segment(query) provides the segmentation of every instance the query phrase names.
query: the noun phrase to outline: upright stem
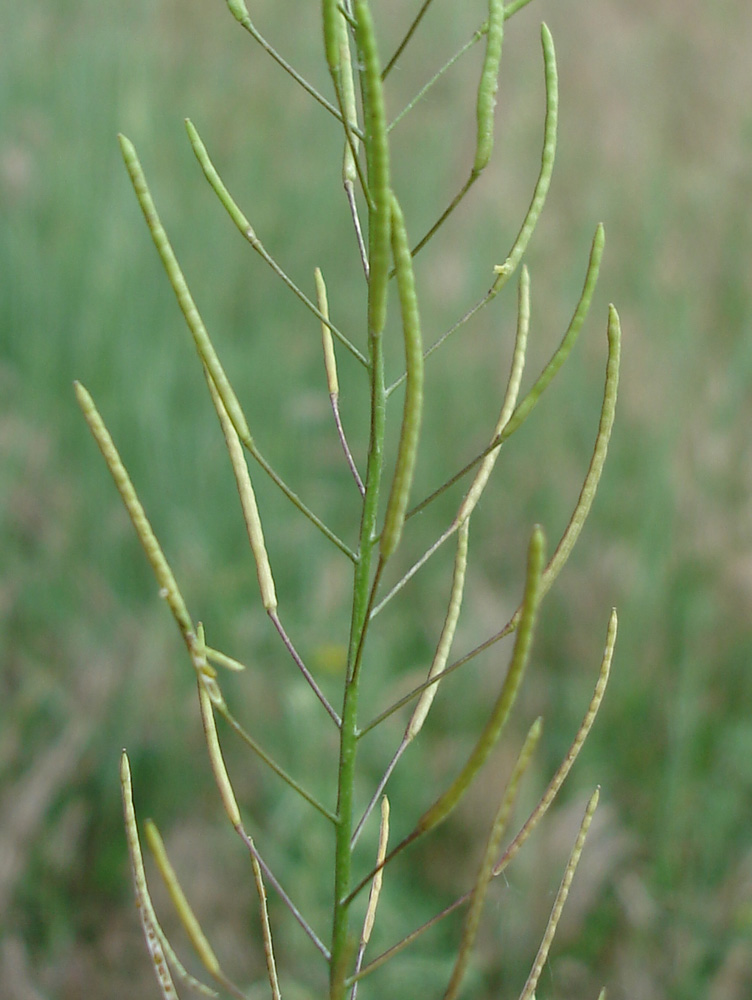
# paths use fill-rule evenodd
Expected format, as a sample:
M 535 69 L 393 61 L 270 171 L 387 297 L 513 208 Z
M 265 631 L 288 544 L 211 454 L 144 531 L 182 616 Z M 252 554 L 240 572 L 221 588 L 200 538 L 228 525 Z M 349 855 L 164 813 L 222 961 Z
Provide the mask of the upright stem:
M 377 538 L 378 499 L 382 474 L 386 395 L 384 377 L 382 334 L 385 324 L 390 256 L 391 202 L 388 137 L 379 59 L 370 8 L 367 0 L 355 0 L 353 8 L 362 93 L 368 192 L 368 331 L 370 387 L 370 438 L 358 555 L 354 575 L 351 628 L 340 737 L 332 944 L 330 968 L 330 1000 L 343 1000 L 348 972 L 347 966 L 350 952 L 349 921 L 353 816 L 353 798 L 357 741 L 357 716 L 360 669 L 364 643 L 378 571 L 372 567 Z M 329 2 L 324 4 L 326 36 L 332 13 Z
M 343 996 L 348 952 L 348 906 L 345 902 L 350 890 L 351 856 L 351 841 L 353 822 L 353 795 L 357 742 L 357 716 L 360 670 L 356 668 L 359 662 L 368 619 L 373 559 L 377 541 L 378 498 L 383 464 L 383 448 L 385 421 L 385 392 L 381 335 L 370 336 L 371 370 L 371 432 L 360 535 L 359 558 L 354 570 L 353 600 L 348 667 L 341 721 L 335 861 L 334 907 L 330 976 L 330 1000 L 338 1000 Z

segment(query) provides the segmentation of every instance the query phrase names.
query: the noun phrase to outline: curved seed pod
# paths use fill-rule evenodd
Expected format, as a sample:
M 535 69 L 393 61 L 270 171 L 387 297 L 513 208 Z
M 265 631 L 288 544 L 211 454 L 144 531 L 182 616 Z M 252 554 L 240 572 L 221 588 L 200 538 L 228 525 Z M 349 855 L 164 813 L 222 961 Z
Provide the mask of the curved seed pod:
M 370 939 L 375 919 L 375 915 L 383 879 L 383 866 L 374 878 L 371 887 L 361 939 L 362 944 L 366 945 Z M 388 842 L 390 807 L 388 798 L 384 796 L 381 806 L 381 819 L 377 855 L 377 865 L 382 865 L 385 857 Z
M 338 7 L 337 0 L 322 0 L 322 17 L 325 51 L 326 60 L 331 74 L 335 79 L 335 85 L 339 90 L 339 83 L 341 67 L 340 36 L 338 22 L 342 19 Z
M 424 364 L 420 323 L 412 260 L 406 233 L 404 219 L 396 197 L 392 196 L 392 244 L 402 318 L 407 374 L 402 426 L 394 476 L 380 541 L 380 551 L 383 559 L 387 559 L 395 550 L 401 537 L 416 461 L 422 415 Z
M 488 722 L 460 773 L 451 785 L 420 819 L 410 839 L 427 832 L 444 820 L 455 807 L 465 793 L 497 742 L 517 695 L 528 662 L 540 598 L 540 585 L 544 559 L 544 536 L 540 526 L 536 526 L 530 539 L 523 611 L 507 675 Z
M 221 975 L 221 969 L 217 958 L 202 930 L 181 886 L 176 873 L 167 855 L 162 838 L 154 821 L 147 820 L 145 825 L 146 837 L 159 870 L 180 920 L 198 956 L 208 971 L 214 976 Z
M 618 621 L 615 607 L 610 615 L 604 652 L 599 673 L 594 692 L 583 720 L 570 747 L 538 803 L 520 830 L 495 866 L 493 874 L 497 876 L 508 866 L 541 820 L 554 800 L 571 769 L 593 725 L 602 701 L 608 682 L 617 633 Z
M 618 391 L 620 363 L 621 328 L 618 314 L 614 306 L 609 305 L 608 336 L 609 348 L 604 393 L 598 431 L 593 453 L 577 503 L 566 529 L 544 573 L 543 580 L 544 593 L 548 591 L 566 562 L 577 540 L 591 509 L 606 459 L 615 413 Z
M 543 51 L 546 92 L 546 111 L 544 129 L 544 139 L 540 170 L 530 205 L 514 243 L 504 263 L 493 268 L 497 274 L 488 297 L 494 297 L 501 289 L 514 271 L 525 251 L 542 212 L 550 185 L 555 159 L 558 119 L 558 78 L 555 51 L 552 35 L 545 22 L 541 28 L 541 38 Z
M 73 383 L 77 400 L 93 436 L 102 454 L 156 577 L 161 594 L 167 602 L 184 637 L 188 641 L 193 639 L 193 627 L 189 613 L 171 570 L 113 441 L 91 396 L 83 385 L 77 381 Z
M 198 690 L 201 715 L 212 771 L 226 812 L 231 823 L 236 830 L 240 830 L 242 826 L 240 813 L 225 765 L 218 738 L 211 699 L 204 686 L 199 681 Z
M 369 282 L 368 319 L 369 335 L 373 337 L 381 334 L 385 325 L 390 262 L 390 239 L 391 213 L 389 153 L 387 125 L 380 63 L 373 20 L 367 0 L 355 0 L 353 7 L 356 24 L 356 39 L 360 63 L 363 67 L 362 76 L 369 197 Z
M 353 126 L 357 125 L 357 104 L 353 74 L 350 47 L 350 38 L 348 26 L 344 16 L 339 12 L 339 18 L 337 23 L 341 70 L 340 74 L 342 109 L 347 123 L 348 139 L 345 144 L 343 167 L 343 180 L 346 186 L 355 184 L 358 174 L 355 158 L 358 150 L 358 142 L 356 134 L 350 134 Z
M 433 661 L 427 679 L 431 680 L 441 674 L 445 668 L 453 640 L 461 608 L 467 562 L 469 518 L 461 524 L 458 533 L 458 539 L 450 597 L 445 621 Z M 406 729 L 404 740 L 405 745 L 414 739 L 422 727 L 438 689 L 439 681 L 424 690 L 417 703 Z
M 493 146 L 494 112 L 498 87 L 498 78 L 501 59 L 505 16 L 503 0 L 489 0 L 489 10 L 486 37 L 486 48 L 477 96 L 476 114 L 477 126 L 476 153 L 473 168 L 473 174 L 477 175 L 486 167 L 491 157 Z
M 113 441 L 89 393 L 81 383 L 75 382 L 74 387 L 78 403 L 96 442 L 103 456 L 157 580 L 160 596 L 165 599 L 181 633 L 198 676 L 210 689 L 213 697 L 222 700 L 216 680 L 216 670 L 206 661 L 206 657 L 199 651 L 191 619 L 184 600 L 173 574 Z
M 188 287 L 158 214 L 133 144 L 122 133 L 118 137 L 123 158 L 151 235 L 194 341 L 198 353 L 210 373 L 239 437 L 248 446 L 252 446 L 252 438 L 243 412 L 221 364 Z

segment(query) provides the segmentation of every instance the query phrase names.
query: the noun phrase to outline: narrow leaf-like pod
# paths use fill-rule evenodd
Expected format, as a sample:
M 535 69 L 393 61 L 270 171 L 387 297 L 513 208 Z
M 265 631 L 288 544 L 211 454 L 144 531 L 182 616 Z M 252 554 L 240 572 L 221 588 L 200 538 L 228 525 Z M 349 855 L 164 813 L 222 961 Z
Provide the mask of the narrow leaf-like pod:
M 185 639 L 193 636 L 193 624 L 172 572 L 114 443 L 99 413 L 91 396 L 83 385 L 76 381 L 74 385 L 77 400 L 93 436 L 102 454 L 156 577 L 160 592 L 167 602 Z
M 534 1000 L 535 990 L 546 962 L 571 885 L 599 799 L 599 789 L 595 790 L 589 801 L 554 904 L 544 935 L 529 976 L 520 996 L 519 1000 Z
M 343 181 L 347 184 L 354 185 L 358 175 L 355 159 L 358 151 L 358 139 L 352 130 L 357 125 L 357 104 L 350 48 L 350 37 L 348 25 L 342 12 L 338 10 L 339 16 L 337 23 L 339 48 L 342 111 L 347 125 L 348 138 L 345 144 L 343 167 Z
M 339 81 L 341 67 L 340 36 L 338 23 L 341 19 L 337 0 L 322 0 L 322 19 L 326 60 L 330 72 L 337 82 Z
M 566 562 L 578 538 L 591 509 L 605 463 L 614 420 L 618 391 L 620 363 L 621 328 L 618 314 L 614 306 L 610 304 L 608 326 L 608 355 L 604 393 L 598 431 L 591 461 L 575 508 L 565 531 L 543 575 L 544 594 L 548 591 Z
M 95 440 L 103 456 L 157 580 L 160 596 L 165 599 L 177 624 L 187 648 L 193 665 L 200 679 L 207 684 L 214 697 L 221 698 L 216 680 L 216 671 L 198 650 L 193 625 L 184 600 L 173 574 L 113 441 L 89 393 L 81 383 L 75 381 L 74 386 L 77 400 Z
M 493 146 L 494 112 L 498 87 L 498 78 L 501 59 L 504 27 L 504 0 L 489 0 L 489 8 L 486 38 L 486 47 L 477 96 L 476 114 L 477 126 L 476 153 L 473 168 L 473 174 L 477 175 L 486 167 L 491 157 Z
M 592 698 L 582 722 L 568 751 L 555 773 L 538 804 L 495 866 L 494 876 L 499 875 L 507 867 L 529 837 L 549 808 L 570 771 L 593 725 L 602 701 L 608 682 L 617 633 L 618 622 L 616 609 L 612 609 L 609 621 L 604 652 L 598 678 Z
M 330 327 L 322 321 L 322 341 L 327 382 L 331 405 L 338 435 L 349 467 L 361 495 L 365 496 L 365 489 L 347 440 L 341 418 L 339 407 L 339 389 L 336 358 Z M 316 268 L 314 274 L 316 287 L 318 307 L 324 316 L 329 317 L 327 294 L 325 283 L 320 269 Z
M 149 895 L 143 863 L 133 802 L 131 775 L 127 754 L 124 750 L 121 755 L 120 770 L 121 791 L 124 814 L 126 836 L 133 879 L 136 903 L 151 959 L 163 1000 L 177 1000 L 178 996 L 169 969 L 158 931 L 158 924 Z
M 198 686 L 199 702 L 203 726 L 212 770 L 222 801 L 223 805 L 233 827 L 237 830 L 241 829 L 241 818 L 239 810 L 223 758 L 217 734 L 212 702 L 204 686 L 199 682 Z
M 380 63 L 373 21 L 368 0 L 354 0 L 353 9 L 356 22 L 356 40 L 362 72 L 363 98 L 368 173 L 369 213 L 369 268 L 368 325 L 370 337 L 381 336 L 386 320 L 387 298 L 390 264 L 390 232 L 391 220 L 390 177 L 388 135 Z
M 506 678 L 492 711 L 491 716 L 461 772 L 450 786 L 420 819 L 411 838 L 427 832 L 444 820 L 455 807 L 469 787 L 496 744 L 516 698 L 528 662 L 540 598 L 540 583 L 544 560 L 544 536 L 540 526 L 536 526 L 532 534 L 528 551 L 527 575 L 523 603 L 523 612 Z
M 234 672 L 240 672 L 246 670 L 246 665 L 220 651 L 204 645 L 204 653 L 207 659 L 216 664 Z
M 336 360 L 331 332 L 327 323 L 322 322 L 322 340 L 328 389 L 330 395 L 338 396 L 339 390 Z M 326 286 L 321 271 L 317 266 L 314 273 L 318 307 L 322 314 L 328 319 L 329 315 L 327 293 Z
M 429 681 L 441 674 L 445 668 L 453 640 L 461 608 L 467 562 L 469 519 L 466 519 L 459 528 L 457 546 L 450 597 L 444 625 L 428 676 Z M 405 740 L 408 744 L 420 731 L 437 692 L 439 684 L 437 682 L 424 690 L 418 701 L 405 731 Z
M 541 28 L 541 37 L 543 50 L 546 94 L 546 111 L 544 129 L 544 138 L 540 172 L 534 190 L 531 202 L 518 234 L 504 263 L 493 268 L 497 274 L 488 297 L 496 295 L 508 280 L 521 260 L 542 212 L 550 185 L 555 160 L 558 119 L 558 77 L 553 39 L 545 22 Z
M 402 426 L 394 475 L 380 541 L 381 558 L 386 559 L 395 551 L 401 536 L 415 467 L 422 417 L 424 364 L 418 304 L 412 260 L 403 216 L 396 197 L 392 196 L 392 243 L 402 320 L 407 374 Z
M 146 837 L 160 873 L 166 886 L 178 916 L 198 956 L 205 967 L 213 976 L 222 975 L 219 962 L 200 925 L 188 901 L 168 856 L 158 829 L 152 820 L 147 820 L 145 825 Z
M 370 939 L 374 923 L 377 906 L 383 879 L 383 868 L 380 868 L 372 883 L 367 908 L 361 939 L 362 944 L 366 945 Z M 377 866 L 382 865 L 385 857 L 388 842 L 390 805 L 388 798 L 384 796 L 381 806 L 381 819 L 377 855 Z
M 123 135 L 119 135 L 120 148 L 138 200 L 151 235 L 194 341 L 197 352 L 208 369 L 238 434 L 246 446 L 252 445 L 252 438 L 243 412 L 221 364 L 188 287 L 158 214 L 133 144 Z
M 220 423 L 232 465 L 246 528 L 256 567 L 258 581 L 264 608 L 269 611 L 277 608 L 277 597 L 255 496 L 241 442 L 224 406 L 223 402 L 209 373 L 205 370 L 207 380 L 212 398 Z
M 454 969 L 443 1000 L 455 1000 L 459 992 L 462 980 L 467 969 L 476 937 L 488 885 L 493 876 L 494 862 L 514 804 L 520 782 L 529 764 L 542 732 L 542 719 L 538 716 L 529 731 L 507 785 L 492 825 L 476 880 L 471 894 L 469 907 Z

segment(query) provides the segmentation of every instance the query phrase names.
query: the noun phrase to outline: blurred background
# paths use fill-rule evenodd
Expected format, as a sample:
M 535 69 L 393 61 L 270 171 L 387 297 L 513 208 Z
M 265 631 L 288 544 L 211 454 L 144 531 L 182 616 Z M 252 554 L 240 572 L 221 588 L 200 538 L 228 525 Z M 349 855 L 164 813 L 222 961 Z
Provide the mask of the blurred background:
M 195 122 L 224 178 L 269 250 L 310 294 L 315 265 L 327 276 L 333 318 L 362 344 L 363 284 L 340 182 L 341 140 L 336 124 L 256 47 L 219 2 L 57 0 L 0 5 L 0 740 L 0 997 L 10 999 L 157 996 L 130 889 L 119 796 L 118 751 L 130 750 L 139 819 L 153 816 L 219 958 L 254 998 L 268 995 L 248 858 L 227 829 L 204 755 L 191 670 L 115 490 L 74 402 L 72 379 L 81 378 L 98 402 L 207 641 L 249 664 L 222 684 L 241 721 L 301 780 L 331 802 L 335 745 L 328 719 L 296 675 L 263 613 L 221 438 L 190 343 L 118 155 L 117 131 L 134 140 L 177 253 L 263 453 L 345 539 L 355 539 L 357 502 L 332 427 L 316 323 L 244 243 L 205 184 L 182 129 L 185 115 Z M 564 371 L 505 451 L 473 523 L 466 605 L 453 649 L 459 655 L 502 627 L 519 601 L 528 532 L 539 520 L 555 545 L 576 500 L 595 437 L 604 369 L 607 302 L 619 305 L 624 335 L 621 395 L 607 469 L 582 539 L 548 599 L 516 720 L 468 800 L 440 833 L 393 865 L 374 933 L 373 956 L 451 901 L 470 884 L 496 800 L 527 725 L 542 712 L 546 731 L 521 797 L 519 824 L 570 744 L 594 686 L 611 605 L 619 607 L 620 629 L 610 689 L 585 750 L 545 824 L 491 892 L 466 997 L 516 997 L 527 975 L 588 795 L 599 783 L 602 801 L 538 996 L 593 999 L 605 983 L 611 1000 L 740 1000 L 752 995 L 752 378 L 752 6 L 740 0 L 533 2 L 507 23 L 493 165 L 416 263 L 426 340 L 430 343 L 484 293 L 516 234 L 538 171 L 544 106 L 538 22 L 547 20 L 558 46 L 561 96 L 560 141 L 550 199 L 528 253 L 533 307 L 527 386 L 559 341 L 578 296 L 595 224 L 606 223 L 606 254 L 591 316 Z M 429 362 L 428 409 L 415 498 L 425 495 L 484 446 L 498 413 L 514 328 L 514 284 Z M 286 627 L 330 697 L 338 700 L 347 623 L 348 566 L 257 472 L 254 478 Z M 394 132 L 395 182 L 414 238 L 431 224 L 468 175 L 474 140 L 474 93 L 482 47 L 477 45 Z M 226 734 L 225 748 L 250 832 L 318 933 L 327 936 L 330 847 L 327 827 Z M 498 689 L 509 647 L 501 643 L 446 682 L 425 732 L 389 785 L 395 843 L 460 766 Z M 373 638 L 364 693 L 364 720 L 420 681 L 443 621 L 452 556 L 449 545 L 385 611 Z M 392 115 L 484 19 L 484 4 L 436 1 L 388 84 Z M 361 996 L 435 997 L 444 989 L 462 922 L 452 916 L 361 989 Z M 316 3 L 283 7 L 261 0 L 249 5 L 257 26 L 327 95 Z M 320 957 L 272 897 L 284 996 L 297 1000 L 324 995 Z M 361 463 L 366 436 L 363 371 L 339 351 L 343 417 Z M 413 522 L 392 572 L 406 569 L 457 509 L 454 491 Z M 401 716 L 362 742 L 362 804 L 397 746 Z M 419 4 L 379 11 L 382 53 L 391 54 Z M 188 951 L 153 877 L 156 904 L 181 953 Z M 375 848 L 371 830 L 359 862 L 365 871 Z M 399 374 L 399 342 L 392 336 L 390 373 Z

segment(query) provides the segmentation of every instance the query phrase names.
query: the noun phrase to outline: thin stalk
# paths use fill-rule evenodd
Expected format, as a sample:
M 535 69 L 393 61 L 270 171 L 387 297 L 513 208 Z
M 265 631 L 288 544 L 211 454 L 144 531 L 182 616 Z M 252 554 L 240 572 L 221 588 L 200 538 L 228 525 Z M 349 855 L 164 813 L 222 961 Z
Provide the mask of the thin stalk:
M 246 846 L 253 859 L 257 862 L 269 883 L 275 890 L 289 911 L 326 961 L 330 961 L 331 956 L 329 951 L 295 905 L 258 851 L 253 840 L 241 825 L 236 831 Z
M 418 734 L 424 723 L 438 688 L 438 683 L 445 673 L 445 667 L 458 622 L 462 601 L 467 563 L 469 520 L 465 520 L 460 529 L 451 587 L 446 615 L 427 679 L 436 682 L 426 687 L 408 723 L 399 746 L 379 784 L 356 829 L 352 839 L 352 846 L 354 846 L 364 825 L 383 791 L 390 776 L 407 747 Z
M 296 296 L 321 322 L 326 324 L 334 335 L 363 366 L 367 367 L 368 362 L 362 354 L 313 302 L 287 274 L 269 253 L 257 236 L 250 222 L 232 197 L 218 173 L 198 132 L 190 119 L 185 119 L 185 125 L 193 151 L 207 180 L 238 230 L 253 248 Z
M 425 0 L 409 27 L 405 35 L 392 56 L 387 63 L 382 72 L 382 80 L 385 80 L 407 45 L 415 32 L 432 1 L 433 0 Z
M 228 0 L 228 6 L 235 17 L 242 26 L 285 72 L 289 75 L 312 97 L 323 107 L 338 120 L 342 123 L 342 117 L 339 111 L 307 81 L 294 68 L 281 54 L 276 51 L 258 31 L 253 24 L 248 13 L 244 0 Z M 363 138 L 358 129 L 354 129 L 359 138 Z
M 248 444 L 244 443 L 247 449 L 256 461 L 278 487 L 293 504 L 299 510 L 345 555 L 355 564 L 358 559 L 356 553 L 344 542 L 315 514 L 307 506 L 276 472 L 264 457 L 254 443 Z
M 351 841 L 351 849 L 354 849 L 362 831 L 376 804 L 380 799 L 392 773 L 409 743 L 409 741 L 404 735 L 402 740 L 380 781 L 353 834 Z
M 322 804 L 282 768 L 247 732 L 235 718 L 224 703 L 215 706 L 217 710 L 236 733 L 256 755 L 288 785 L 317 810 L 320 814 L 333 823 L 337 822 L 336 816 Z
M 487 25 L 476 31 L 473 35 L 434 75 L 420 90 L 391 122 L 388 128 L 390 133 L 399 123 L 419 102 L 438 81 L 453 65 L 483 37 L 487 30 Z
M 291 640 L 283 627 L 276 610 L 270 609 L 267 613 L 290 655 L 308 684 L 338 728 L 342 725 L 340 717 L 331 705 L 300 656 Z
M 527 5 L 532 0 L 511 0 L 505 7 L 505 19 L 509 19 L 514 14 Z

